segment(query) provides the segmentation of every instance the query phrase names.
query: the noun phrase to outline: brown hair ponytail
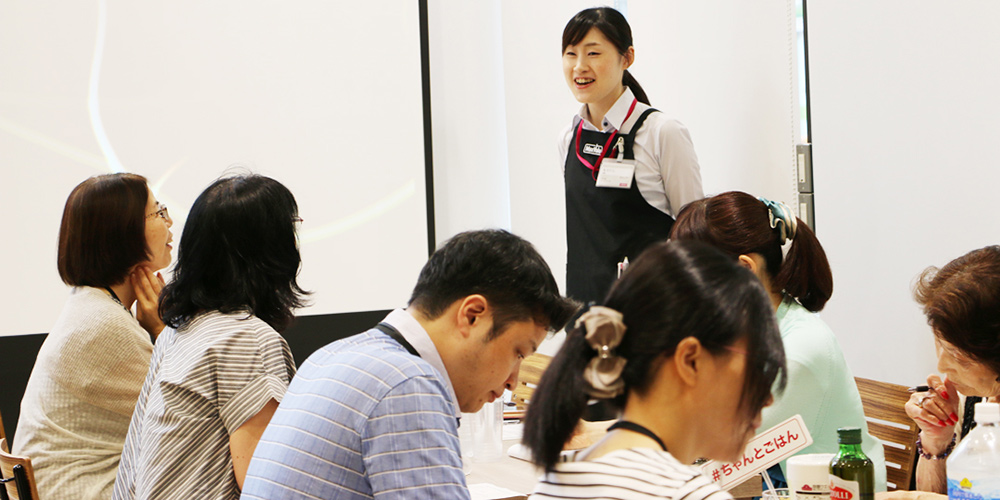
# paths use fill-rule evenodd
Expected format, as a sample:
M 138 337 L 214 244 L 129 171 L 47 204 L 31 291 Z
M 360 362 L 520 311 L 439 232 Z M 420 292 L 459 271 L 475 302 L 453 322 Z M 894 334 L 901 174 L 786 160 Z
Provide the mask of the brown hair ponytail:
M 691 203 L 681 210 L 671 232 L 671 239 L 694 239 L 704 241 L 716 246 L 734 257 L 754 253 L 760 254 L 764 258 L 767 273 L 775 290 L 783 291 L 796 299 L 807 309 L 814 312 L 821 311 L 834 291 L 832 273 L 825 253 L 814 233 L 804 222 L 796 217 L 797 227 L 787 256 L 782 256 L 780 231 L 771 227 L 768 205 L 744 192 L 732 191 Z

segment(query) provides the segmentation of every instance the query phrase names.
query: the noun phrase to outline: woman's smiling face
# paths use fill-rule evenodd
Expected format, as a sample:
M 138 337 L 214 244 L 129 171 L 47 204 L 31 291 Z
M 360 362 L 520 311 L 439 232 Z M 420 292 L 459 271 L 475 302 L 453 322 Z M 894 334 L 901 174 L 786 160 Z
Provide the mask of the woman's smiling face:
M 581 103 L 601 105 L 605 110 L 611 107 L 623 91 L 622 77 L 624 72 L 629 66 L 632 58 L 626 55 L 622 55 L 610 40 L 598 28 L 591 28 L 585 37 L 576 44 L 565 47 L 562 57 L 565 80 L 575 98 Z
M 149 254 L 148 264 L 154 271 L 165 268 L 169 265 L 172 260 L 171 249 L 172 234 L 170 230 L 172 221 L 165 207 L 161 208 L 153 193 L 149 191 L 145 213 L 145 225 L 146 243 Z

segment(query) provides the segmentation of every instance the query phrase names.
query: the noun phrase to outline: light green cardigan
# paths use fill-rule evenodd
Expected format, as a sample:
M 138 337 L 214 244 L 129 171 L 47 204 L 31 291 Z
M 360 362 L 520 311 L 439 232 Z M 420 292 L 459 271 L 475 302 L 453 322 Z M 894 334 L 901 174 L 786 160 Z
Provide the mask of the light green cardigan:
M 847 364 L 835 335 L 817 314 L 810 312 L 787 295 L 778 308 L 776 314 L 785 351 L 788 369 L 788 383 L 783 394 L 775 396 L 774 403 L 763 410 L 762 431 L 796 414 L 802 415 L 814 442 L 799 453 L 834 453 L 838 451 L 837 428 L 850 426 L 862 428 L 863 451 L 875 464 L 875 491 L 886 491 L 886 469 L 882 444 L 868 432 L 860 396 L 851 371 Z M 782 472 L 786 471 L 786 463 L 781 462 Z

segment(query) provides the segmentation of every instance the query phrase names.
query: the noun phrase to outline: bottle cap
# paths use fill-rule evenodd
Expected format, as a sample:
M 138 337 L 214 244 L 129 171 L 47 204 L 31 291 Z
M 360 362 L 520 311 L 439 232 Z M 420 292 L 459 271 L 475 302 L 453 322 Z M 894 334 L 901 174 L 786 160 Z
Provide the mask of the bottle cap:
M 859 444 L 862 442 L 861 437 L 861 429 L 858 427 L 844 427 L 838 429 L 838 444 Z
M 1000 423 L 1000 404 L 989 402 L 981 402 L 975 404 L 974 413 L 974 417 L 977 424 L 992 423 Z

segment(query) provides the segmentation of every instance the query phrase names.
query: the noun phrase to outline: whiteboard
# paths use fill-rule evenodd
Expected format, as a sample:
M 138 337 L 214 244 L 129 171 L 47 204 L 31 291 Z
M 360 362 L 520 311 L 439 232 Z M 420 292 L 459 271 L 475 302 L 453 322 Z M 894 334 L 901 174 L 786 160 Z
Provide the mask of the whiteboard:
M 0 5 L 0 171 L 0 210 L 4 221 L 0 273 L 4 278 L 2 335 L 48 332 L 68 292 L 56 271 L 56 242 L 63 204 L 72 187 L 91 175 L 124 170 L 147 176 L 159 200 L 166 203 L 174 220 L 174 241 L 179 241 L 187 211 L 200 191 L 234 164 L 280 180 L 297 196 L 301 218 L 302 287 L 315 292 L 302 315 L 386 309 L 404 305 L 428 250 L 420 39 L 417 0 L 395 0 L 373 3 L 341 0 L 132 2 L 121 0 L 85 2 L 1 0 Z

